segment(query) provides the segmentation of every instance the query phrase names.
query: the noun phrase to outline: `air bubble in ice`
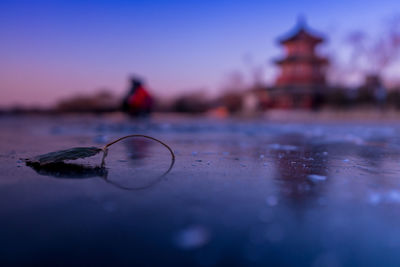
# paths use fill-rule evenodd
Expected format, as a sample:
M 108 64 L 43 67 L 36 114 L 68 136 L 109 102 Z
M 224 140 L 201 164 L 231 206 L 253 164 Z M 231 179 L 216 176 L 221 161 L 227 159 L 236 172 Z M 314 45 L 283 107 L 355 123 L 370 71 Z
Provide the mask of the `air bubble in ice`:
M 176 245 L 180 248 L 185 250 L 189 250 L 199 248 L 207 244 L 210 240 L 210 233 L 208 229 L 201 225 L 192 225 L 180 230 L 176 235 L 174 239 Z
M 369 196 L 368 202 L 373 205 L 376 205 L 380 203 L 381 202 L 381 198 L 380 194 L 376 193 L 371 193 Z
M 270 206 L 272 207 L 277 205 L 278 204 L 278 200 L 275 196 L 271 195 L 273 196 L 268 196 L 266 199 L 266 203 Z
M 395 190 L 393 190 L 389 192 L 387 196 L 388 201 L 394 203 L 400 203 L 400 192 Z

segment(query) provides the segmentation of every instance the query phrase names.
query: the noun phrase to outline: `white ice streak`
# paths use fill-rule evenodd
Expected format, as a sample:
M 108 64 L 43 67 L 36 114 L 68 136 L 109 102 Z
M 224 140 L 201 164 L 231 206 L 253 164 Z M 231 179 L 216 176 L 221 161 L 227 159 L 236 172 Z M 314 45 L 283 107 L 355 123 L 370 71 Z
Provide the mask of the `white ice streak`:
M 289 145 L 274 144 L 270 144 L 269 147 L 270 149 L 275 150 L 291 151 L 295 151 L 299 149 L 298 148 L 297 146 Z
M 308 175 L 307 178 L 311 181 L 315 183 L 323 181 L 325 181 L 327 177 L 322 175 L 312 174 Z

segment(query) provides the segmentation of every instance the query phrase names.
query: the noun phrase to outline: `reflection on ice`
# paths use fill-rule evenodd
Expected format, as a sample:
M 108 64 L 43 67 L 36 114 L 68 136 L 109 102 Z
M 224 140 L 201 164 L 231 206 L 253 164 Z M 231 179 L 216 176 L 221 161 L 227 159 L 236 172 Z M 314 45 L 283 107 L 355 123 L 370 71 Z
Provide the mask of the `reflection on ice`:
M 26 165 L 29 166 L 36 171 L 39 175 L 51 176 L 57 178 L 79 179 L 95 177 L 99 177 L 106 178 L 109 171 L 106 168 L 98 166 L 90 166 L 81 164 L 67 163 L 61 162 L 51 163 L 43 165 L 36 163 L 31 163 L 27 162 Z

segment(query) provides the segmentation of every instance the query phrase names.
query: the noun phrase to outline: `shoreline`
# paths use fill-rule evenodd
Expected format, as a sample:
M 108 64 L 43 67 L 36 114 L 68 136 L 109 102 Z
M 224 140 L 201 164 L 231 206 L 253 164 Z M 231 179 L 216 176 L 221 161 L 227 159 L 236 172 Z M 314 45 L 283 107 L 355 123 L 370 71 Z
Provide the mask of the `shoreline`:
M 139 120 L 178 120 L 204 119 L 221 120 L 254 121 L 281 122 L 285 123 L 290 122 L 302 122 L 306 123 L 311 122 L 325 123 L 330 122 L 359 122 L 372 123 L 377 122 L 381 123 L 400 122 L 400 110 L 382 110 L 362 109 L 342 110 L 324 109 L 317 111 L 296 109 L 288 110 L 283 110 L 275 109 L 262 112 L 246 112 L 235 114 L 220 114 L 212 112 L 202 113 L 185 113 L 163 112 L 154 112 L 149 117 L 141 118 L 131 117 L 121 112 L 104 112 L 100 113 L 90 112 L 68 112 L 64 113 L 54 112 L 29 112 L 11 113 L 13 112 L 0 113 L 0 118 L 25 117 L 62 117 L 66 118 L 81 117 L 100 117 L 120 119 Z

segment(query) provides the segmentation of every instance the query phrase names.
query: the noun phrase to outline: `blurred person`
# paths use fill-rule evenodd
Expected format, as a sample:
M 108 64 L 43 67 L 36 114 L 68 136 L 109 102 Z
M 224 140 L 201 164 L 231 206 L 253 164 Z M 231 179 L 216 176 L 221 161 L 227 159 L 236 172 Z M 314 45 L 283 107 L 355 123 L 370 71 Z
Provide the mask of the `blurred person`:
M 142 81 L 136 78 L 131 78 L 131 85 L 128 94 L 124 97 L 122 105 L 122 110 L 132 116 L 146 116 L 150 114 L 152 107 L 153 101 L 151 96 L 143 85 Z

